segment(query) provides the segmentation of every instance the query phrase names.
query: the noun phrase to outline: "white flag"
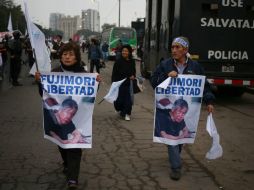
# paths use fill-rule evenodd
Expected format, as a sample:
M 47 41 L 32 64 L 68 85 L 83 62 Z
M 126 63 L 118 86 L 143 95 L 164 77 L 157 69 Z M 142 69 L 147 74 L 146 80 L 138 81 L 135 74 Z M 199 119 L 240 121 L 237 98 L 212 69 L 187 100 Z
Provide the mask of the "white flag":
M 126 80 L 126 78 L 122 80 L 121 81 L 113 82 L 110 89 L 108 93 L 104 98 L 104 99 L 110 103 L 112 103 L 117 99 L 120 85 Z
M 212 116 L 212 113 L 210 113 L 207 118 L 206 130 L 207 130 L 209 134 L 212 138 L 213 140 L 212 145 L 210 149 L 206 154 L 206 158 L 209 159 L 216 159 L 222 156 L 223 154 L 223 149 L 221 145 L 220 144 L 220 137 L 217 131 L 217 129 Z
M 11 14 L 11 12 L 9 16 L 8 27 L 7 28 L 9 32 L 12 32 L 13 30 L 12 23 Z
M 25 13 L 25 17 L 26 19 L 28 32 L 32 48 L 34 49 L 38 66 L 38 69 L 41 73 L 41 71 L 45 71 L 47 72 L 51 71 L 51 67 L 49 51 L 48 53 L 47 48 L 45 41 L 45 37 L 43 33 L 40 30 L 31 20 L 29 16 L 29 14 L 26 0 L 24 0 Z M 36 70 L 36 65 L 34 64 L 29 73 L 34 75 L 37 69 Z

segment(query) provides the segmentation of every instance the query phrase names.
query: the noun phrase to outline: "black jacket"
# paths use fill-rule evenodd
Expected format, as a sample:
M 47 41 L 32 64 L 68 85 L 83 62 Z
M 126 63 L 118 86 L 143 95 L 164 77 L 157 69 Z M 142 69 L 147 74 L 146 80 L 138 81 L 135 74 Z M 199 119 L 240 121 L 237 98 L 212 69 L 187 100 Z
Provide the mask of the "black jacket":
M 120 81 L 121 80 L 125 78 L 127 78 L 127 80 L 122 84 L 125 85 L 129 85 L 130 83 L 129 77 L 133 76 L 132 75 L 136 76 L 135 60 L 131 59 L 129 60 L 125 60 L 125 59 L 121 57 L 121 58 L 116 60 L 114 64 L 111 78 L 112 82 Z

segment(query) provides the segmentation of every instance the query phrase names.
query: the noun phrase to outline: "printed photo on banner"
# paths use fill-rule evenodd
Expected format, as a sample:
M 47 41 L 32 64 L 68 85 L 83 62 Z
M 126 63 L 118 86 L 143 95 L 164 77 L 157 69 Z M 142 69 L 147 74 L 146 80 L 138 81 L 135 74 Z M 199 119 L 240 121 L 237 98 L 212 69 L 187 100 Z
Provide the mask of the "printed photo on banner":
M 174 145 L 188 143 L 194 143 L 195 138 L 197 130 L 201 106 L 204 86 L 205 82 L 205 76 L 193 75 L 178 75 L 178 78 L 168 78 L 171 80 L 164 81 L 163 85 L 159 85 L 155 90 L 155 105 L 154 126 L 154 130 L 153 141 L 170 145 Z M 167 85 L 164 83 L 167 82 Z
M 43 105 L 44 137 L 48 139 L 63 148 L 92 148 L 92 118 L 94 106 L 98 85 L 96 78 L 97 74 L 89 73 L 67 73 L 41 72 L 41 81 L 43 88 Z

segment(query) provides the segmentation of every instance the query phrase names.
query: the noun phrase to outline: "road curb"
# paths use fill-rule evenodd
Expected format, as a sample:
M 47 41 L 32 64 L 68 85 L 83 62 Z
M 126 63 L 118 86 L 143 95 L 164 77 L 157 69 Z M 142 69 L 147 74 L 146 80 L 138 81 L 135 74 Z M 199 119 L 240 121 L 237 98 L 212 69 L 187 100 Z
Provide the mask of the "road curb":
M 246 88 L 246 92 L 251 93 L 249 94 L 254 94 L 254 88 Z

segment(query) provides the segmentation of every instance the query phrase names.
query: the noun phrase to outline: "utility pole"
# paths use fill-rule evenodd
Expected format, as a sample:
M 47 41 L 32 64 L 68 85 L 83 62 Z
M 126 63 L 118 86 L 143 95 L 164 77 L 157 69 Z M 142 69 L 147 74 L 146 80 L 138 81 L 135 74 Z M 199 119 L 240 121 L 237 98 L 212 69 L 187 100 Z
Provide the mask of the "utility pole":
M 120 28 L 120 22 L 121 8 L 121 0 L 119 0 L 119 16 L 118 25 Z

